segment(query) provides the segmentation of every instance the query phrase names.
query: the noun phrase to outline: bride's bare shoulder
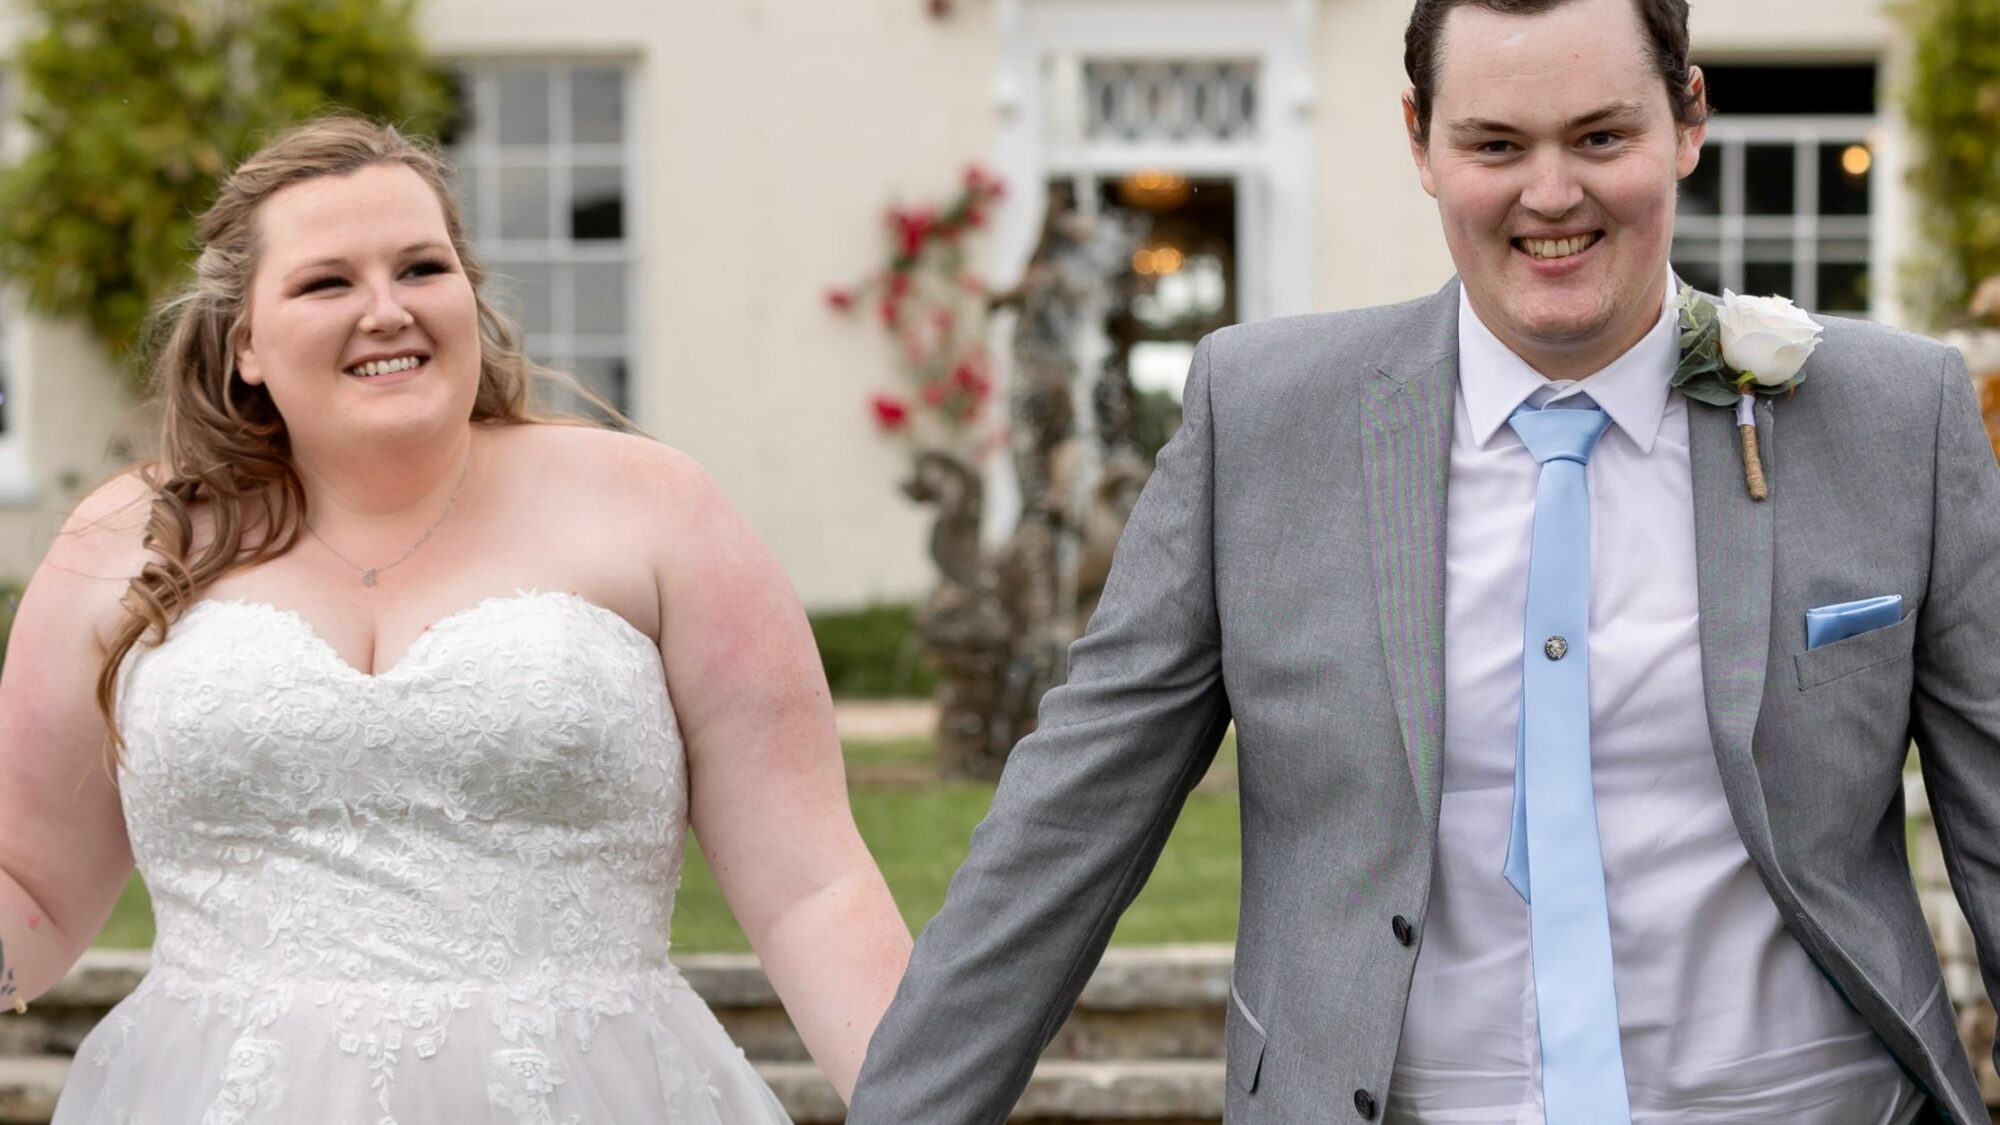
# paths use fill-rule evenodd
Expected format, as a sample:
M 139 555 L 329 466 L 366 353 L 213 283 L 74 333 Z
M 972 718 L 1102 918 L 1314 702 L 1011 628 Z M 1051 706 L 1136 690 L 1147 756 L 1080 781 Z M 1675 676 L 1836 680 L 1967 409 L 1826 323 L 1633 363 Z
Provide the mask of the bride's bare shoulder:
M 74 508 L 51 544 L 46 563 L 88 568 L 92 572 L 125 581 L 138 572 L 146 558 L 144 541 L 155 491 L 137 467 L 120 474 L 91 492 Z
M 689 502 L 707 503 L 721 498 L 713 479 L 693 457 L 650 437 L 591 426 L 552 424 L 509 425 L 500 440 L 514 444 L 519 453 L 515 464 L 536 466 L 544 481 L 580 503 L 604 502 L 623 508 L 636 507 L 656 517 L 682 509 Z
M 39 597 L 60 605 L 66 618 L 89 621 L 100 636 L 120 613 L 120 603 L 129 582 L 149 560 L 145 539 L 154 492 L 137 468 L 120 474 L 88 494 L 74 509 L 54 537 L 32 582 Z

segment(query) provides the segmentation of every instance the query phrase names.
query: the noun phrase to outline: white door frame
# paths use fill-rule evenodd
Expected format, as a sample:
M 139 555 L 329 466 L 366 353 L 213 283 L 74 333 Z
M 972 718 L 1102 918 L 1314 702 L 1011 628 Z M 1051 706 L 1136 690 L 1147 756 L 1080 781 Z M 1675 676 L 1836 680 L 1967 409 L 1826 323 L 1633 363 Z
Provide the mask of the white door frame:
M 1316 36 L 1318 0 L 995 0 L 1000 56 L 994 97 L 999 118 L 994 157 L 995 168 L 1016 191 L 996 218 L 990 263 L 993 277 L 1016 277 L 1032 251 L 1040 227 L 1040 186 L 1053 174 L 1121 175 L 1142 166 L 1161 166 L 1193 176 L 1226 174 L 1239 180 L 1239 313 L 1246 320 L 1313 311 L 1313 106 L 1316 98 L 1311 52 Z M 1062 53 L 1097 58 L 1236 58 L 1256 61 L 1259 69 L 1259 134 L 1254 142 L 1240 145 L 1093 145 L 1081 151 L 1051 152 L 1046 135 L 1045 77 L 1051 60 Z
M 994 95 L 998 121 L 992 164 L 1013 191 L 995 216 L 986 273 L 1004 285 L 1021 275 L 1041 230 L 1043 186 L 1052 176 L 1121 176 L 1142 167 L 1158 166 L 1191 176 L 1228 176 L 1237 181 L 1237 308 L 1244 322 L 1314 310 L 1314 144 L 1311 116 L 1316 99 L 1314 60 L 1319 0 L 994 0 L 999 56 Z M 1049 134 L 1048 76 L 1054 59 L 1067 55 L 1096 59 L 1242 59 L 1258 64 L 1257 136 L 1247 143 L 1091 144 L 1069 151 L 1053 151 Z M 994 540 L 1011 528 L 1020 506 L 1010 460 L 1003 458 L 988 467 L 984 532 Z M 996 365 L 1003 387 L 1010 379 L 1009 324 L 996 324 Z

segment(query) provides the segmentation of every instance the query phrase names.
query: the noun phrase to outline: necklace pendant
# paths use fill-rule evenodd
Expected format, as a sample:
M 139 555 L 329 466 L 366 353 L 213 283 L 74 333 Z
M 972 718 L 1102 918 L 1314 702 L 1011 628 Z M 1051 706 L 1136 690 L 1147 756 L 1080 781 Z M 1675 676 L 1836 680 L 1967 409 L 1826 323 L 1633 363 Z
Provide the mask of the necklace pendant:
M 377 573 L 376 569 L 370 568 L 363 573 L 362 580 L 362 584 L 366 587 L 374 588 L 377 584 Z

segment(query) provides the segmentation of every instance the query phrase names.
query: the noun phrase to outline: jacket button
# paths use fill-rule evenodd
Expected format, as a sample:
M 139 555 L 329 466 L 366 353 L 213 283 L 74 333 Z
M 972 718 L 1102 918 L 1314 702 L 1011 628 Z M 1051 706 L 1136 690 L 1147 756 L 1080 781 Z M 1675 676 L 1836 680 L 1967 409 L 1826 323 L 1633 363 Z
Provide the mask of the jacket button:
M 1377 1106 L 1374 1097 L 1364 1089 L 1357 1089 L 1354 1094 L 1354 1103 L 1357 1111 L 1364 1120 L 1373 1120 L 1376 1114 Z
M 1410 922 L 1404 916 L 1398 915 L 1392 919 L 1392 931 L 1396 940 L 1403 946 L 1410 946 L 1414 939 L 1414 930 Z

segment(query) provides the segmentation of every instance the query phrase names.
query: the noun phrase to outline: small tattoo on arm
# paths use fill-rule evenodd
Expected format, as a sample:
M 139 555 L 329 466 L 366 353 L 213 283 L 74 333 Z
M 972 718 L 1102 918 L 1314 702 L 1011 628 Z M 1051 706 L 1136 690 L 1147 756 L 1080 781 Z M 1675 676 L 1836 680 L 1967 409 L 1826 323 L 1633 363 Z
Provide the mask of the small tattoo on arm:
M 19 996 L 14 983 L 14 973 L 12 968 L 5 963 L 4 943 L 0 941 L 0 1004 L 13 1008 L 16 1014 L 25 1014 L 28 1006 Z

